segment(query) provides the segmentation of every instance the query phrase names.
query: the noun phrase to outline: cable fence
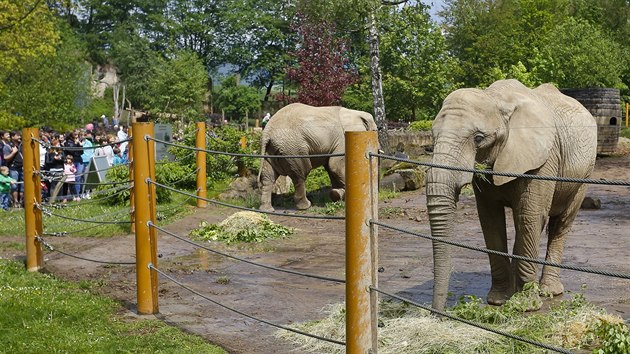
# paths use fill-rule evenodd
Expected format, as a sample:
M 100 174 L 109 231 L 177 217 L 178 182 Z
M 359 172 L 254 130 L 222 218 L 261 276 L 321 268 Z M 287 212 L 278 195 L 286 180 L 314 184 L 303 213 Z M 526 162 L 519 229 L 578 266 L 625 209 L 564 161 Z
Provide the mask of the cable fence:
M 196 146 L 192 147 L 154 138 L 152 134 L 153 124 L 138 124 L 134 126 L 134 138 L 130 139 L 133 149 L 133 172 L 123 192 L 132 184 L 134 199 L 132 219 L 135 226 L 136 247 L 136 261 L 117 264 L 135 264 L 138 278 L 138 312 L 144 314 L 157 313 L 157 275 L 222 308 L 267 325 L 338 345 L 344 345 L 349 352 L 357 349 L 363 352 L 377 349 L 378 333 L 375 323 L 377 319 L 378 295 L 383 295 L 429 311 L 435 315 L 464 323 L 515 340 L 548 350 L 563 353 L 571 353 L 568 349 L 543 343 L 463 319 L 378 288 L 378 227 L 432 241 L 487 254 L 563 269 L 623 279 L 630 279 L 630 274 L 537 259 L 488 249 L 426 235 L 378 221 L 378 165 L 373 159 L 388 159 L 420 166 L 480 174 L 554 181 L 565 183 L 582 183 L 617 186 L 630 186 L 630 181 L 585 179 L 497 172 L 489 170 L 463 168 L 398 158 L 379 153 L 375 132 L 362 133 L 352 132 L 346 133 L 346 154 L 296 155 L 261 155 L 223 152 L 207 149 L 205 130 L 196 132 L 205 140 L 196 142 Z M 311 334 L 265 320 L 231 307 L 200 293 L 157 267 L 157 231 L 170 237 L 220 256 L 266 269 L 308 278 L 346 285 L 346 342 Z M 169 185 L 155 181 L 154 143 L 189 150 L 195 154 L 208 153 L 240 158 L 323 158 L 346 156 L 346 176 L 346 217 L 326 216 L 263 211 L 219 201 L 205 196 L 205 171 L 205 161 L 186 177 L 197 174 L 197 189 L 193 192 L 176 189 L 177 181 Z M 329 220 L 344 220 L 346 231 L 346 278 L 342 279 L 306 273 L 263 264 L 200 244 L 156 224 L 156 214 L 159 210 L 155 201 L 157 187 L 188 197 L 186 203 L 191 199 L 212 204 L 233 209 L 286 217 Z M 110 223 L 131 224 L 132 221 L 106 221 L 101 214 L 93 219 L 82 219 L 53 212 L 53 208 L 36 201 L 32 205 L 45 215 L 63 218 L 79 223 Z M 51 251 L 74 257 L 56 249 L 39 235 L 62 237 L 73 231 L 43 232 L 34 232 L 34 239 Z M 81 258 L 77 259 L 112 264 L 116 263 Z M 76 234 L 86 229 L 73 230 Z

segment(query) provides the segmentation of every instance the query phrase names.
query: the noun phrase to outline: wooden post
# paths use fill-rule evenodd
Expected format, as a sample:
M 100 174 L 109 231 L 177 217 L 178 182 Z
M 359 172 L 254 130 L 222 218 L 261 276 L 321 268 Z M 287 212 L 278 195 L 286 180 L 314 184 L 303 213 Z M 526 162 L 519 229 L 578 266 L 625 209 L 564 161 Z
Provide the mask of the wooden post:
M 39 271 L 43 266 L 43 254 L 41 244 L 35 238 L 43 235 L 42 218 L 42 211 L 37 207 L 41 202 L 41 180 L 38 173 L 40 165 L 40 161 L 39 144 L 32 138 L 39 138 L 39 132 L 37 128 L 25 128 L 22 132 L 22 137 L 23 141 L 22 146 L 24 179 L 23 192 L 24 209 L 25 217 L 26 251 L 27 255 L 26 264 L 27 271 L 32 272 Z
M 370 285 L 377 286 L 377 237 L 376 226 L 370 224 L 370 220 L 377 220 L 378 194 L 377 178 L 378 174 L 376 161 L 371 161 L 367 153 L 378 153 L 378 136 L 376 131 L 368 132 L 345 132 L 346 150 L 346 292 L 346 352 L 350 354 L 366 353 L 370 351 L 376 354 L 377 346 L 377 319 L 378 297 L 376 293 L 369 290 Z
M 244 177 L 247 176 L 247 170 L 244 162 L 242 157 L 238 157 L 237 161 L 238 171 L 240 177 Z M 245 149 L 247 145 L 247 141 L 246 136 L 242 136 L 240 140 L 240 145 L 241 149 Z
M 127 156 L 129 163 L 128 167 L 129 169 L 129 181 L 131 186 L 130 195 L 130 233 L 135 233 L 135 204 L 134 181 L 134 170 L 133 147 L 133 143 L 128 141 L 128 156 Z M 130 125 L 127 125 L 128 129 L 128 138 L 132 140 L 133 132 Z
M 207 184 L 206 151 L 205 153 L 206 145 L 206 122 L 197 122 L 196 145 L 197 150 L 196 155 L 196 162 L 197 172 L 196 176 L 197 196 L 201 198 L 207 198 Z M 197 199 L 197 208 L 205 208 L 207 205 L 207 201 L 202 199 Z
M 626 103 L 626 115 L 625 119 L 626 127 L 627 129 L 629 125 L 628 126 L 629 121 L 628 123 L 629 116 L 628 118 L 629 114 L 629 108 L 630 104 L 628 103 Z
M 157 292 L 158 280 L 157 272 L 153 271 L 149 268 L 150 263 L 157 268 L 157 246 L 156 229 L 149 226 L 149 222 L 156 223 L 155 192 L 155 185 L 148 182 L 148 178 L 155 182 L 155 142 L 147 139 L 154 136 L 154 123 L 133 123 L 133 129 L 134 177 L 135 209 L 136 231 L 135 235 L 136 241 L 137 306 L 138 314 L 153 314 L 158 313 L 158 296 Z

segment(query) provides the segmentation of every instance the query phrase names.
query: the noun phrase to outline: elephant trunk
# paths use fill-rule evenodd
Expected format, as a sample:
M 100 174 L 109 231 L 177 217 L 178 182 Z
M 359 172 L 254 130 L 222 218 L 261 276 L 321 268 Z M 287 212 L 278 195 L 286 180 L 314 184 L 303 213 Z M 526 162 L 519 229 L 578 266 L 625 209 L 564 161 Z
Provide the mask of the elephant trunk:
M 462 173 L 454 171 L 438 168 L 432 168 L 427 175 L 427 184 L 426 191 L 428 212 L 432 236 L 436 238 L 451 239 L 453 234 L 454 221 L 456 205 L 461 187 Z M 434 277 L 434 285 L 432 307 L 439 310 L 444 309 L 446 303 L 452 264 L 450 250 L 450 245 L 437 241 L 433 241 Z M 454 165 L 454 159 L 450 158 L 438 158 L 434 155 L 433 163 L 448 165 Z

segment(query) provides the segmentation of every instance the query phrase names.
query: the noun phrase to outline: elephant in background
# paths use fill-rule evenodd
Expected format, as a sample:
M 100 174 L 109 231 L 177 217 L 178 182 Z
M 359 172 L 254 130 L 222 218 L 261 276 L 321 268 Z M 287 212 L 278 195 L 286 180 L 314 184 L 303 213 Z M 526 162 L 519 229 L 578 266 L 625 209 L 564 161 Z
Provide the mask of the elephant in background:
M 591 114 L 577 101 L 563 94 L 551 84 L 544 84 L 534 89 L 529 89 L 516 80 L 500 80 L 485 89 L 460 89 L 453 92 L 446 98 L 434 122 L 432 131 L 434 140 L 433 163 L 473 169 L 476 163 L 480 163 L 497 172 L 525 173 L 544 176 L 588 178 L 594 167 L 597 145 L 597 125 Z M 512 208 L 515 231 L 513 254 L 536 259 L 539 252 L 540 237 L 547 222 L 548 239 L 546 261 L 561 263 L 565 240 L 582 202 L 586 188 L 583 184 L 476 174 L 444 169 L 432 168 L 428 174 L 426 192 L 431 231 L 435 238 L 451 239 L 456 218 L 456 205 L 461 188 L 472 181 L 481 226 L 487 249 L 508 252 L 505 207 Z M 534 263 L 489 254 L 492 282 L 487 298 L 488 304 L 501 305 L 528 282 L 537 281 L 538 266 Z M 433 308 L 443 309 L 446 303 L 451 267 L 450 245 L 433 241 L 434 277 Z M 540 280 L 541 291 L 557 295 L 564 291 L 558 268 L 544 266 Z
M 262 133 L 261 155 L 313 155 L 345 153 L 345 141 L 344 132 L 349 131 L 376 131 L 376 125 L 370 113 L 348 109 L 336 106 L 322 107 L 315 107 L 299 103 L 295 103 L 286 106 L 272 116 Z M 266 158 L 262 161 L 259 176 L 259 182 L 262 192 L 260 209 L 264 211 L 273 211 L 271 196 L 274 183 L 279 176 L 289 176 L 295 185 L 294 201 L 297 209 L 307 209 L 312 205 L 306 195 L 305 180 L 312 169 L 323 165 L 329 175 L 332 186 L 330 196 L 333 201 L 343 200 L 345 193 L 345 156 L 336 157 L 290 158 Z

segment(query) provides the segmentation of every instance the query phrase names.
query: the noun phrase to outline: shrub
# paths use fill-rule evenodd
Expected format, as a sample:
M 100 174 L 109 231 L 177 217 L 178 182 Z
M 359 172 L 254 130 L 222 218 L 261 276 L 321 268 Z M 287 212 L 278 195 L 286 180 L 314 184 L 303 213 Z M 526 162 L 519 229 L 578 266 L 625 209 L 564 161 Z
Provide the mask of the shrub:
M 410 123 L 408 130 L 413 131 L 430 131 L 432 128 L 433 121 L 431 120 L 421 120 L 419 121 L 415 121 Z

